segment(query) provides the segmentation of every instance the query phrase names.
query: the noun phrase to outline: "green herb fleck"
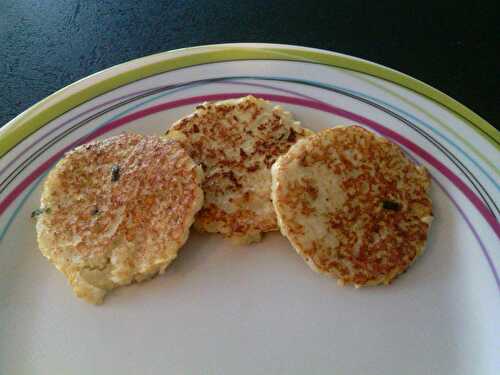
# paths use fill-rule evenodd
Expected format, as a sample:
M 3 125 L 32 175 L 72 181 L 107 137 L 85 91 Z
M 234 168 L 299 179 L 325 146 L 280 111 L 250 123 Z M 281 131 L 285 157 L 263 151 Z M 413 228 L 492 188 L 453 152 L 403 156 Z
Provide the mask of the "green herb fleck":
M 91 210 L 91 215 L 94 216 L 100 213 L 99 209 L 98 207 L 94 207 L 92 211 Z
M 401 205 L 399 203 L 392 201 L 388 200 L 384 200 L 382 203 L 383 208 L 386 209 L 395 211 L 399 211 L 401 209 Z
M 46 213 L 50 213 L 50 208 L 37 208 L 36 210 L 32 211 L 31 216 L 32 219 L 36 218 L 42 214 Z
M 111 181 L 114 182 L 118 181 L 120 177 L 120 166 L 118 165 L 113 165 L 111 171 Z

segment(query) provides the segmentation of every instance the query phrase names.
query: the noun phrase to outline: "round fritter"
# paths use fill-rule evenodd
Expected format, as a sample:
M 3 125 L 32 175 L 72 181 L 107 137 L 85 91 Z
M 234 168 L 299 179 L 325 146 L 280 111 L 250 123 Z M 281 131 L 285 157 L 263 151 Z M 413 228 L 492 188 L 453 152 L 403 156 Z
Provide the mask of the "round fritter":
M 272 172 L 273 182 L 272 197 L 281 231 L 288 238 L 295 249 L 314 271 L 337 277 L 340 284 L 351 283 L 356 286 L 386 284 L 403 271 L 423 252 L 432 217 L 432 205 L 428 193 L 430 186 L 430 178 L 425 168 L 412 163 L 397 145 L 358 126 L 348 126 L 324 130 L 297 143 L 273 165 Z
M 238 243 L 248 243 L 260 240 L 262 233 L 277 230 L 276 216 L 270 199 L 271 185 L 270 168 L 277 158 L 286 152 L 298 140 L 310 134 L 309 130 L 300 127 L 300 123 L 294 120 L 291 114 L 267 101 L 250 96 L 241 98 L 199 105 L 194 113 L 174 123 L 167 133 L 168 137 L 178 140 L 196 162 L 201 164 L 205 173 L 203 188 L 205 195 L 204 206 L 196 217 L 195 227 L 203 231 L 220 233 Z
M 36 228 L 40 250 L 56 267 L 66 275 L 76 295 L 92 303 L 101 303 L 107 291 L 116 287 L 147 279 L 163 271 L 176 256 L 179 249 L 187 239 L 195 215 L 204 202 L 201 187 L 203 172 L 177 142 L 156 137 L 127 134 L 122 135 L 80 146 L 65 155 L 50 173 L 44 185 Z

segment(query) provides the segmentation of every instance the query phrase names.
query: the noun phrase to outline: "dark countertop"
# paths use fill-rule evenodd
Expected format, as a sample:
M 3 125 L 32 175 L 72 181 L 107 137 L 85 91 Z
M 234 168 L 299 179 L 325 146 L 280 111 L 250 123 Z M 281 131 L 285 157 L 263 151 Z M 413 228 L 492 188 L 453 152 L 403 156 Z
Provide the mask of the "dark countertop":
M 2 85 L 0 96 L 0 126 L 33 104 L 66 85 L 90 74 L 125 61 L 162 51 L 196 45 L 230 42 L 268 42 L 301 45 L 326 49 L 353 55 L 386 65 L 411 75 L 441 90 L 463 103 L 498 128 L 500 124 L 500 71 L 498 65 L 500 38 L 499 7 L 495 1 L 469 2 L 465 4 L 455 1 L 410 2 L 402 1 L 297 1 L 293 0 L 273 1 L 208 1 L 198 0 L 165 1 L 113 0 L 91 1 L 69 0 L 40 1 L 30 0 L 0 0 L 0 78 Z

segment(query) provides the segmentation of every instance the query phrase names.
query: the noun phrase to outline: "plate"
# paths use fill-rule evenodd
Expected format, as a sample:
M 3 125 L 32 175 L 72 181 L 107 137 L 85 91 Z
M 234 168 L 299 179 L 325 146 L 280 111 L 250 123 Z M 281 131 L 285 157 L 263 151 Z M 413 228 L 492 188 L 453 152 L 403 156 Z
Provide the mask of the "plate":
M 91 76 L 62 89 L 15 118 L 0 130 L 0 372 L 4 374 L 135 374 L 139 373 L 198 374 L 498 374 L 500 369 L 499 190 L 500 134 L 488 123 L 456 101 L 429 86 L 397 71 L 346 55 L 300 47 L 265 44 L 229 44 L 198 47 L 163 53 L 122 64 Z M 260 244 L 236 247 L 214 235 L 193 234 L 177 259 L 162 277 L 110 293 L 103 306 L 92 306 L 74 297 L 64 277 L 42 257 L 37 247 L 31 212 L 39 206 L 40 186 L 50 167 L 68 150 L 84 142 L 128 131 L 160 135 L 174 120 L 191 112 L 199 102 L 244 96 L 249 93 L 286 106 L 306 126 L 314 130 L 354 122 L 396 142 L 414 159 L 428 168 L 433 178 L 432 191 L 435 218 L 425 254 L 402 276 L 388 287 L 340 288 L 330 279 L 312 272 L 279 233 L 268 234 Z

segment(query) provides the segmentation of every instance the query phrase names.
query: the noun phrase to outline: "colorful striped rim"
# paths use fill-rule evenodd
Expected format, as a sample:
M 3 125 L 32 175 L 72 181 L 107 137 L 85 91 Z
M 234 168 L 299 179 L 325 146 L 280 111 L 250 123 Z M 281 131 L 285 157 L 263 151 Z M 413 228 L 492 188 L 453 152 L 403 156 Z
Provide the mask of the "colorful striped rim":
M 282 77 L 256 76 L 235 76 L 186 82 L 173 85 L 161 86 L 132 93 L 126 96 L 115 99 L 119 102 L 106 109 L 107 111 L 132 101 L 164 91 L 174 91 L 214 82 L 229 84 L 234 83 L 233 79 L 243 79 L 247 81 L 238 83 L 256 87 L 265 87 L 306 97 L 301 93 L 284 90 L 271 86 L 247 82 L 251 79 L 285 82 L 315 87 L 349 97 L 369 105 L 388 114 L 400 121 L 423 137 L 457 167 L 483 201 L 489 211 L 494 217 L 500 212 L 495 201 L 472 171 L 467 168 L 446 146 L 430 133 L 412 123 L 413 121 L 427 128 L 445 140 L 478 168 L 491 183 L 499 190 L 495 179 L 485 170 L 462 148 L 431 125 L 399 108 L 371 96 L 345 88 L 313 81 Z M 33 140 L 30 145 L 21 150 L 18 155 L 0 170 L 0 175 L 33 147 L 37 149 L 32 153 L 7 176 L 0 181 L 0 193 L 2 193 L 24 169 L 30 163 L 44 150 L 51 145 L 43 145 L 42 139 L 52 133 L 77 117 L 84 115 L 90 111 L 88 110 L 79 115 L 72 118 L 51 129 L 46 135 Z M 75 125 L 64 131 L 63 136 L 76 126 L 77 128 L 85 124 L 80 121 Z M 97 117 L 103 113 L 99 112 L 92 115 L 90 119 Z M 92 111 L 103 106 L 103 103 L 89 110 Z M 57 142 L 59 136 L 49 143 Z M 0 202 L 0 208 L 4 208 Z M 403 114 L 406 118 L 399 114 Z
M 396 98 L 419 112 L 424 114 L 435 123 L 438 124 L 452 134 L 455 138 L 459 140 L 477 155 L 479 156 L 481 160 L 494 170 L 496 174 L 500 174 L 500 168 L 496 165 L 468 140 L 452 127 L 447 124 L 429 111 L 426 110 L 421 106 L 409 100 L 405 97 L 386 87 L 380 84 L 370 77 L 362 77 L 357 75 L 356 78 L 387 93 L 391 96 Z M 479 167 L 479 163 L 474 163 L 475 165 Z M 387 106 L 389 103 L 382 103 Z M 448 139 L 449 143 L 453 142 L 449 139 Z M 467 157 L 467 154 L 462 154 L 466 157 Z M 354 77 L 354 74 L 350 75 Z
M 412 90 L 438 103 L 464 119 L 483 137 L 496 148 L 500 150 L 500 133 L 491 125 L 469 109 L 445 94 L 418 80 L 387 67 L 349 56 L 326 51 L 287 46 L 271 45 L 220 45 L 196 47 L 182 50 L 168 52 L 132 61 L 123 65 L 106 70 L 88 78 L 97 78 L 107 75 L 114 69 L 131 67 L 123 72 L 102 80 L 79 91 L 68 95 L 69 90 L 85 81 L 85 79 L 67 87 L 46 98 L 17 117 L 0 130 L 0 157 L 4 155 L 16 145 L 28 136 L 55 118 L 75 107 L 97 96 L 137 80 L 161 73 L 195 65 L 226 61 L 263 59 L 272 60 L 289 60 L 316 63 L 343 68 L 353 71 L 368 74 L 397 84 Z M 185 53 L 189 54 L 177 56 Z
M 122 72 L 104 80 L 103 72 L 82 81 L 91 80 L 82 86 L 73 84 L 49 97 L 23 113 L 0 130 L 0 156 L 4 155 L 18 143 L 59 116 L 95 97 L 132 82 L 158 74 L 186 67 L 211 63 L 240 60 L 279 60 L 305 62 L 340 67 L 348 71 L 363 73 L 397 83 L 431 99 L 452 111 L 451 113 L 468 121 L 467 124 L 496 148 L 499 149 L 499 132 L 485 121 L 475 121 L 469 110 L 462 106 L 462 112 L 453 106 L 453 100 L 442 93 L 451 103 L 445 103 L 428 94 L 424 88 L 439 92 L 412 78 L 388 68 L 351 57 L 332 53 L 298 48 L 294 49 L 263 46 L 256 47 L 223 45 L 196 48 L 187 50 L 190 54 L 182 56 L 172 56 L 180 51 L 174 51 L 137 60 L 112 68 Z M 390 129 L 380 128 L 377 123 L 358 115 L 337 108 L 333 111 L 338 115 L 363 123 L 400 143 L 426 160 L 463 192 L 486 220 L 498 237 L 500 232 L 500 225 L 487 201 L 467 174 L 474 178 L 473 174 L 455 164 L 476 189 L 483 201 L 457 176 L 430 154 Z M 19 185 L 0 204 L 0 214 L 20 194 L 34 182 L 36 187 L 41 177 L 35 177 L 33 173 Z M 500 280 L 492 261 L 470 221 L 448 192 L 441 186 L 466 221 L 480 245 L 494 274 L 497 285 L 500 290 Z M 289 101 L 282 95 L 282 101 L 330 112 L 327 108 L 328 104 L 300 95 L 303 99 L 296 99 Z M 478 167 L 477 162 L 445 135 L 415 117 L 414 120 L 446 140 Z M 462 137 L 457 137 L 498 175 L 498 168 L 470 143 Z M 370 77 L 351 73 L 351 75 L 363 80 L 395 97 L 402 98 L 389 89 L 376 84 Z M 403 98 L 405 103 L 420 112 L 429 115 L 424 109 Z M 85 142 L 107 132 L 102 128 L 103 133 L 95 132 L 79 141 Z M 441 121 L 436 121 L 455 136 L 459 133 Z M 481 167 L 479 168 L 498 189 L 495 177 L 490 175 Z M 105 128 L 112 124 L 121 126 L 123 120 L 130 120 L 128 116 L 109 123 Z M 129 116 L 142 116 L 149 115 L 139 111 Z M 323 56 L 326 60 L 312 58 L 309 54 Z M 336 90 L 335 86 L 321 85 L 319 87 Z M 152 90 L 144 90 L 144 96 L 151 95 Z M 380 102 L 385 109 L 390 109 L 391 105 Z M 402 121 L 412 125 L 410 121 L 395 115 Z M 415 82 L 423 86 L 418 88 L 411 87 Z M 496 210 L 495 200 L 488 196 Z M 0 241 L 9 224 L 0 234 Z M 41 167 L 51 167 L 46 161 Z M 242 95 L 246 93 L 233 93 L 229 95 Z M 364 94 L 360 94 L 357 99 L 362 100 Z M 274 95 L 260 93 L 264 97 Z M 210 51 L 197 52 L 204 48 Z M 275 100 L 280 101 L 279 96 L 275 96 Z M 405 113 L 406 118 L 413 118 Z M 37 172 L 45 173 L 37 168 Z M 398 113 L 404 113 L 400 108 Z M 483 191 L 487 193 L 478 181 Z M 54 157 L 58 159 L 58 152 Z M 350 90 L 345 90 L 344 95 Z M 436 120 L 435 116 L 430 118 Z

